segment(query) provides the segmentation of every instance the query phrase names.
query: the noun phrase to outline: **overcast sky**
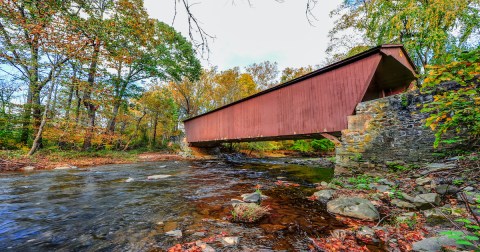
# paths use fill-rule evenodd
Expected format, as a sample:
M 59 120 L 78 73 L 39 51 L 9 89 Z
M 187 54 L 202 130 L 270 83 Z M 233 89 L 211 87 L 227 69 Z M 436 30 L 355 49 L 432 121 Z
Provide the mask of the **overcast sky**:
M 210 42 L 211 53 L 208 62 L 204 60 L 204 66 L 211 65 L 217 66 L 222 70 L 237 66 L 242 67 L 267 60 L 278 62 L 280 70 L 286 67 L 297 67 L 320 64 L 325 58 L 325 50 L 328 44 L 328 33 L 333 25 L 333 21 L 329 16 L 329 12 L 334 9 L 340 4 L 341 0 L 320 1 L 314 13 L 318 20 L 314 22 L 315 28 L 309 24 L 305 15 L 305 0 L 286 0 L 282 3 L 278 3 L 273 0 L 251 0 L 253 6 L 249 6 L 247 0 L 236 0 L 235 5 L 232 4 L 232 0 L 195 0 L 199 3 L 191 8 L 195 15 L 202 23 L 202 27 L 216 38 Z M 171 24 L 174 11 L 174 0 L 145 0 L 145 5 L 150 16 Z M 184 35 L 188 36 L 187 17 L 179 5 L 179 10 L 174 27 Z

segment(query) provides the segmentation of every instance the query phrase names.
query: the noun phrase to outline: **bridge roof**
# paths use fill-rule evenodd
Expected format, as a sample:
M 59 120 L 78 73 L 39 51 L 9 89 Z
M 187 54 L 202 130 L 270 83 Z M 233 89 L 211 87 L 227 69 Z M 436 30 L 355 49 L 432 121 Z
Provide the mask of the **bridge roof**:
M 280 84 L 265 90 L 259 92 L 236 101 L 217 108 L 202 114 L 185 119 L 184 122 L 186 122 L 223 109 L 245 101 L 285 87 L 291 85 L 298 83 L 306 79 L 325 73 L 360 60 L 375 54 L 380 53 L 382 49 L 392 48 L 396 48 L 401 49 L 407 60 L 412 71 L 418 73 L 415 65 L 404 48 L 402 44 L 386 44 L 377 46 L 365 51 L 340 61 L 334 63 L 309 73 L 286 82 Z

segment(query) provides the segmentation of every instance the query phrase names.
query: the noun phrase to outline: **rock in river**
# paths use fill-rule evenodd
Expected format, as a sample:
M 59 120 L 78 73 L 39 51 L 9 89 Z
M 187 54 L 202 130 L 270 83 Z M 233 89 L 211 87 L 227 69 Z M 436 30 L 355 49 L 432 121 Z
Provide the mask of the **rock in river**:
M 377 210 L 373 204 L 369 201 L 365 199 L 361 198 L 338 198 L 327 203 L 327 210 L 332 213 L 360 219 L 365 220 L 371 220 L 371 221 L 379 219 L 379 214 Z
M 261 201 L 261 196 L 260 194 L 255 192 L 256 193 L 246 194 L 241 195 L 243 199 L 244 202 L 255 203 L 257 203 Z
M 152 176 L 148 176 L 147 179 L 150 180 L 157 179 L 161 179 L 171 177 L 171 175 L 150 175 Z
M 182 236 L 183 235 L 181 230 L 171 230 L 173 231 L 166 232 L 165 235 L 170 236 L 177 238 L 181 238 Z
M 222 244 L 225 246 L 234 246 L 238 245 L 239 241 L 240 238 L 238 237 L 223 237 L 221 240 Z
M 26 171 L 31 171 L 35 170 L 35 167 L 33 166 L 26 166 L 22 168 L 19 170 Z
M 333 196 L 335 192 L 334 190 L 322 190 L 314 193 L 313 196 L 320 201 L 324 203 L 331 199 Z

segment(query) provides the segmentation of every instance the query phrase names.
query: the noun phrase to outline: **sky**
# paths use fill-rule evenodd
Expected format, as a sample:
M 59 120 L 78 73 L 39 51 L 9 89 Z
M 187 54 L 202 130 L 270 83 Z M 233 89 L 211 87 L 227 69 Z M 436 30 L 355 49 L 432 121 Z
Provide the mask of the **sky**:
M 328 45 L 328 33 L 333 26 L 334 21 L 328 14 L 340 4 L 342 0 L 319 1 L 319 5 L 315 8 L 314 13 L 317 20 L 313 22 L 314 26 L 310 25 L 305 15 L 306 0 L 284 0 L 282 4 L 272 0 L 251 0 L 251 7 L 246 0 L 236 0 L 233 4 L 231 0 L 195 0 L 189 2 L 197 4 L 192 7 L 192 11 L 201 22 L 202 28 L 215 38 L 209 41 L 210 49 L 208 60 L 203 59 L 203 66 L 218 66 L 221 71 L 237 66 L 244 67 L 254 63 L 258 63 L 266 60 L 278 62 L 280 70 L 286 67 L 298 67 L 321 64 L 326 58 L 325 51 Z M 145 6 L 150 16 L 172 25 L 174 13 L 174 0 L 145 0 Z M 176 20 L 173 26 L 185 36 L 188 36 L 187 16 L 179 4 Z

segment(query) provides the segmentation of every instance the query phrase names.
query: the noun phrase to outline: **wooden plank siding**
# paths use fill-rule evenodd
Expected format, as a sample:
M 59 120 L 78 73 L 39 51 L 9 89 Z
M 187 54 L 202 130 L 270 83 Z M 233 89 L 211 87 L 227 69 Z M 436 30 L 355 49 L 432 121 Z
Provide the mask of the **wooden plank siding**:
M 369 91 L 368 97 L 378 97 L 384 93 L 382 85 L 376 82 L 393 82 L 397 84 L 389 84 L 388 88 L 406 88 L 414 78 L 415 68 L 401 45 L 384 45 L 321 69 L 291 81 L 199 116 L 184 121 L 187 139 L 190 144 L 199 146 L 203 144 L 226 142 L 283 139 L 290 139 L 316 136 L 322 133 L 329 133 L 338 132 L 347 128 L 347 116 L 352 115 L 357 104 L 363 100 Z M 388 71 L 394 71 L 398 68 L 403 68 L 401 75 L 395 75 L 396 80 L 388 81 Z M 378 73 L 377 69 L 381 69 L 382 73 Z M 403 71 L 408 68 L 408 72 Z M 402 77 L 400 81 L 398 76 Z

